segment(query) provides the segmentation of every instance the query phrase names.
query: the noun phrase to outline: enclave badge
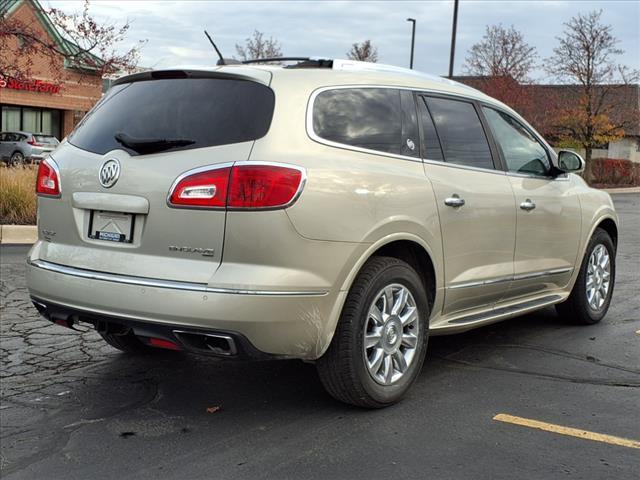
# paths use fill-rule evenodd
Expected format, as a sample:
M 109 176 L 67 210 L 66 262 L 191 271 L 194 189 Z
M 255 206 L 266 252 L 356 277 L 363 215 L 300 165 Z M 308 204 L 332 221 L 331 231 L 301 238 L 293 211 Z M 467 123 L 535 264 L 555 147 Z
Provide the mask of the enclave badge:
M 109 159 L 104 163 L 100 169 L 99 174 L 99 179 L 100 183 L 103 187 L 108 188 L 112 187 L 117 181 L 119 177 L 120 173 L 120 163 L 115 159 Z
M 215 250 L 211 248 L 203 248 L 184 246 L 178 246 L 170 245 L 169 250 L 174 252 L 193 253 L 198 253 L 204 256 L 214 256 Z

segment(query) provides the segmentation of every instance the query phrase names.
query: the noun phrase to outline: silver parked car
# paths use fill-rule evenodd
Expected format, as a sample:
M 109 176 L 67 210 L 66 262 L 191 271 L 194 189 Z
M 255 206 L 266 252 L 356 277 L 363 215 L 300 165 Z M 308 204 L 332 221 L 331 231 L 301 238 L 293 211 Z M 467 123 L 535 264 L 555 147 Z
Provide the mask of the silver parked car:
M 0 133 L 0 160 L 9 165 L 20 165 L 26 162 L 38 162 L 43 159 L 61 143 L 52 135 L 19 131 L 15 132 L 4 132 Z
M 150 352 L 159 347 L 236 358 L 293 358 L 316 362 L 322 383 L 336 399 L 366 407 L 382 407 L 398 401 L 416 379 L 425 357 L 428 336 L 461 332 L 555 304 L 562 319 L 593 325 L 606 315 L 614 285 L 618 220 L 609 194 L 589 188 L 579 175 L 585 164 L 575 152 L 555 150 L 515 111 L 478 91 L 448 80 L 394 67 L 339 60 L 310 60 L 284 67 L 239 65 L 145 72 L 120 78 L 62 145 L 40 164 L 37 181 L 40 238 L 28 255 L 28 286 L 35 305 L 47 319 L 71 328 L 78 322 L 91 323 L 108 343 L 125 352 Z

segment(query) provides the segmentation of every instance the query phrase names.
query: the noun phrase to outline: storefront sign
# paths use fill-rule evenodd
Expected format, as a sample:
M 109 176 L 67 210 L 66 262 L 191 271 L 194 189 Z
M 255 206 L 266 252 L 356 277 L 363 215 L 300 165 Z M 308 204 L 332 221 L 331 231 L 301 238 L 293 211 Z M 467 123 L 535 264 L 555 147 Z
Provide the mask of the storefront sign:
M 7 78 L 0 76 L 0 88 L 5 88 L 17 90 L 51 94 L 56 94 L 60 92 L 63 85 L 46 82 L 39 80 L 33 80 L 29 79 L 22 81 L 12 78 Z

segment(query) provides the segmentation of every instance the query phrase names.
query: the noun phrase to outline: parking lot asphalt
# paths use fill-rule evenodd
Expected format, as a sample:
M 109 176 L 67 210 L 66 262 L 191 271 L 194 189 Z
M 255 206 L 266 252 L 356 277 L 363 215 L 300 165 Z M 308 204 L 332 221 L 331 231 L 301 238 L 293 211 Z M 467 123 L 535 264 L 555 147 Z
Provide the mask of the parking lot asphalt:
M 379 411 L 360 410 L 337 403 L 324 392 L 312 365 L 296 361 L 233 362 L 169 352 L 143 357 L 127 357 L 103 343 L 93 331 L 78 333 L 41 320 L 29 301 L 24 278 L 26 247 L 0 246 L 1 268 L 0 472 L 3 479 L 160 479 L 164 478 L 253 479 L 376 479 L 380 478 L 489 479 L 637 479 L 640 471 L 640 216 L 640 194 L 613 196 L 621 218 L 617 279 L 611 310 L 600 324 L 587 327 L 568 326 L 552 308 L 456 336 L 432 338 L 423 371 L 407 398 L 401 404 Z

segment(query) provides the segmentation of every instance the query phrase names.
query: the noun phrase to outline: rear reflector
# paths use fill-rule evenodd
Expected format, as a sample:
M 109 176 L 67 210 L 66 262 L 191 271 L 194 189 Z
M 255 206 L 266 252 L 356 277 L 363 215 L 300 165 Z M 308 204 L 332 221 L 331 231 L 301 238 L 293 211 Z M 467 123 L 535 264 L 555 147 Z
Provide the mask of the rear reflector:
M 156 338 L 152 338 L 149 338 L 149 345 L 156 347 L 163 348 L 171 350 L 181 350 L 180 346 L 173 342 L 164 339 Z
M 60 180 L 57 166 L 52 159 L 41 160 L 38 168 L 36 186 L 36 192 L 38 195 L 60 197 Z
M 284 208 L 290 205 L 295 200 L 303 186 L 304 170 L 290 165 L 253 163 L 241 163 L 233 166 L 213 167 L 209 170 L 201 171 L 201 169 L 191 174 L 187 174 L 177 180 L 169 195 L 169 205 L 179 207 L 246 209 L 267 209 Z

